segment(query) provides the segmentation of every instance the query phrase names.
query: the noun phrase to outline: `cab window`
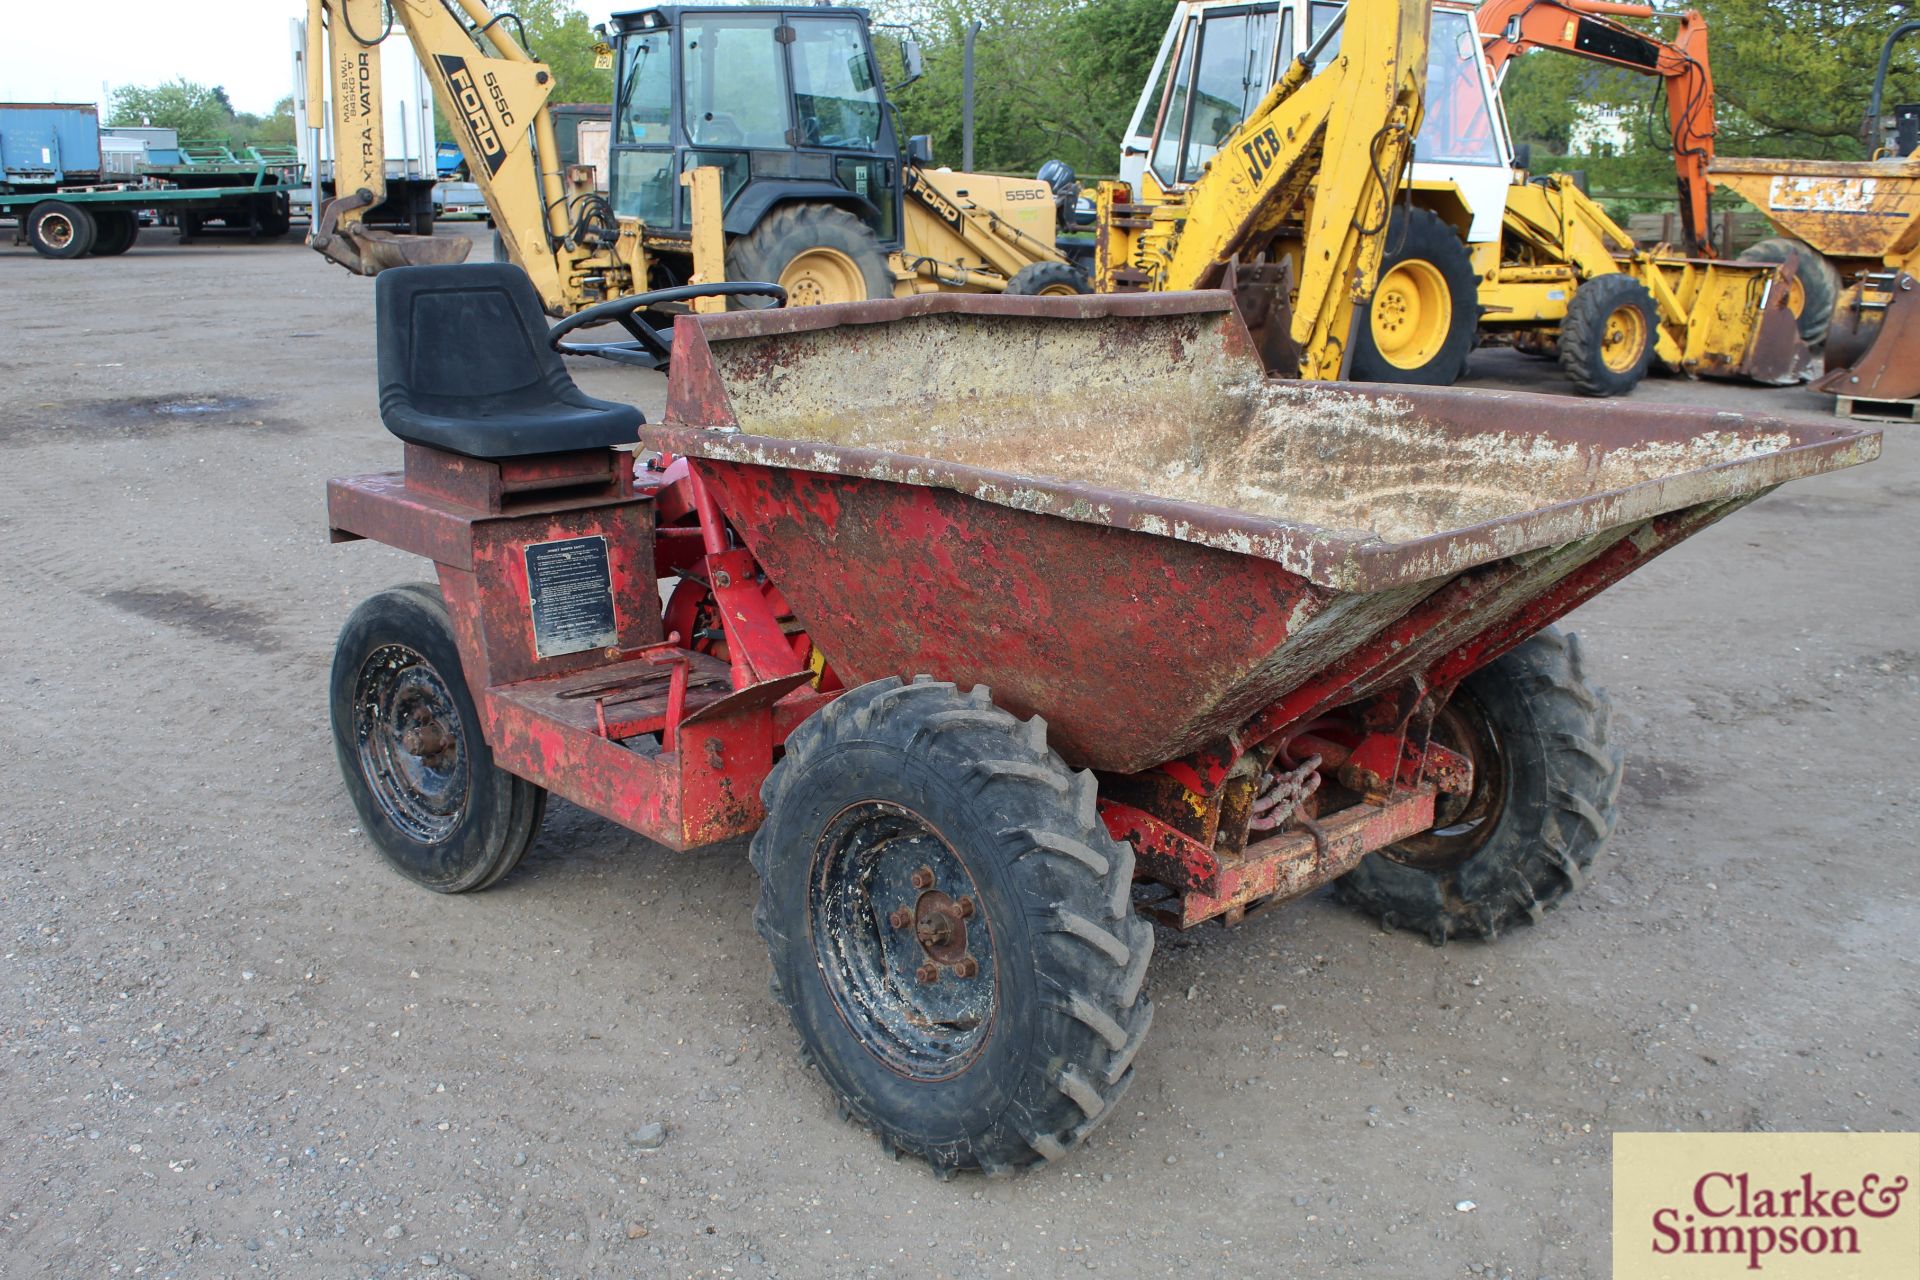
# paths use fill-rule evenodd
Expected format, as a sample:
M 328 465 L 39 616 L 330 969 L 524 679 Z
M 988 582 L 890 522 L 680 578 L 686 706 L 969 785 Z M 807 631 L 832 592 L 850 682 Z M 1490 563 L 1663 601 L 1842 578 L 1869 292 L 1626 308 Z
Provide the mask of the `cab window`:
M 1195 182 L 1224 141 L 1261 101 L 1269 84 L 1274 62 L 1275 10 L 1266 8 L 1210 13 L 1188 27 L 1174 75 L 1172 95 L 1152 154 L 1155 174 L 1170 185 Z
M 1416 159 L 1430 162 L 1498 165 L 1505 163 L 1480 68 L 1477 34 L 1470 15 L 1455 10 L 1434 13 L 1429 46 L 1429 61 L 1423 119 L 1416 144 Z
M 780 16 L 744 14 L 698 14 L 687 17 L 682 25 L 685 126 L 694 146 L 778 149 L 788 147 L 792 125 L 785 59 L 777 38 Z
M 881 109 L 876 71 L 856 21 L 794 17 L 790 20 L 796 35 L 791 49 L 795 112 L 798 123 L 798 145 L 873 151 L 878 141 Z
M 626 38 L 617 127 L 617 141 L 624 144 L 670 144 L 670 118 L 672 91 L 671 53 L 667 33 L 661 32 L 645 36 L 631 35 Z

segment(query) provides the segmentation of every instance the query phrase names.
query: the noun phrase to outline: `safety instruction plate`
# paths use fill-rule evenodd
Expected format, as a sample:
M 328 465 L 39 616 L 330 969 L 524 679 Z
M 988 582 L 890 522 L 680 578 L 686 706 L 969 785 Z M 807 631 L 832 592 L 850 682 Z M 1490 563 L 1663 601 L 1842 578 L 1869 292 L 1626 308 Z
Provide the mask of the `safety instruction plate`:
M 618 643 L 607 539 L 596 535 L 526 545 L 524 552 L 536 653 L 543 658 L 613 646 Z

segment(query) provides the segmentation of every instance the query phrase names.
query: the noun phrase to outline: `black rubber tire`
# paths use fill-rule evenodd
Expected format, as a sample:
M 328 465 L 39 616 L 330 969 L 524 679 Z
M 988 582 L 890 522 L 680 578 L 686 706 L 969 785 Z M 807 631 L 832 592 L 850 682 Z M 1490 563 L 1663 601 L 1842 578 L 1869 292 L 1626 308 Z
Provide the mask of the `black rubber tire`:
M 258 237 L 271 239 L 284 237 L 291 229 L 291 213 L 289 204 L 285 197 L 275 197 L 259 203 L 255 210 Z
M 752 842 L 750 857 L 763 882 L 754 920 L 771 953 L 773 996 L 789 1013 L 806 1050 L 851 1115 L 876 1132 L 886 1150 L 917 1155 L 943 1175 L 972 1168 L 995 1174 L 1062 1156 L 1085 1137 L 1132 1081 L 1131 1064 L 1151 1024 L 1151 1005 L 1141 991 L 1153 946 L 1152 928 L 1131 907 L 1132 848 L 1109 837 L 1098 815 L 1093 774 L 1072 771 L 1046 745 L 1046 726 L 1038 716 L 1023 723 L 993 704 L 984 686 L 963 694 L 951 684 L 920 677 L 910 684 L 891 677 L 850 691 L 799 726 L 762 789 L 769 817 Z M 995 999 L 972 1056 L 941 1079 L 918 1079 L 889 1065 L 869 1038 L 854 1030 L 829 984 L 851 971 L 838 950 L 815 948 L 816 873 L 823 835 L 863 803 L 902 805 L 931 827 L 968 875 L 982 905 L 971 927 L 986 925 Z M 856 904 L 879 932 L 890 926 L 869 897 Z
M 1034 296 L 1052 293 L 1056 295 L 1093 293 L 1093 289 L 1085 273 L 1071 263 L 1044 261 L 1030 264 L 1017 271 L 1009 281 L 1004 292 L 1011 295 Z
M 48 200 L 34 205 L 27 214 L 26 231 L 27 240 L 35 251 L 45 257 L 64 260 L 82 257 L 91 252 L 97 236 L 97 222 L 88 210 L 64 201 Z
M 330 679 L 330 713 L 337 759 L 351 799 L 369 837 L 386 862 L 401 875 L 435 892 L 456 893 L 485 889 L 507 874 L 520 860 L 536 837 L 545 810 L 546 790 L 496 767 L 463 674 L 449 616 L 438 588 L 427 582 L 395 587 L 367 599 L 349 616 L 336 645 Z M 355 706 L 362 668 L 382 649 L 398 645 L 414 651 L 424 662 L 456 712 L 458 743 L 466 765 L 464 797 L 449 830 L 428 840 L 403 828 L 377 797 L 357 740 Z
M 765 215 L 751 231 L 731 241 L 726 250 L 725 261 L 728 280 L 778 282 L 793 260 L 816 247 L 834 250 L 851 260 L 865 284 L 867 300 L 893 297 L 893 280 L 887 254 L 872 231 L 853 214 L 836 206 L 812 203 L 783 204 Z M 774 305 L 771 299 L 744 296 L 727 300 L 730 308 L 753 309 Z M 787 305 L 804 305 L 790 296 Z
M 1625 272 L 1595 276 L 1578 285 L 1561 327 L 1558 343 L 1560 369 L 1583 394 L 1601 397 L 1625 396 L 1645 377 L 1652 359 L 1658 333 L 1655 303 L 1645 286 Z M 1605 360 L 1607 319 L 1617 310 L 1630 304 L 1638 307 L 1642 315 L 1643 348 L 1628 368 L 1611 369 Z
M 124 253 L 133 246 L 138 237 L 138 222 L 135 214 L 128 210 L 104 210 L 95 214 L 96 234 L 90 253 L 94 256 L 116 256 Z
M 1372 333 L 1372 301 L 1361 310 L 1355 326 L 1349 376 L 1355 380 L 1412 385 L 1451 385 L 1463 374 L 1478 331 L 1478 281 L 1467 249 L 1459 234 L 1431 210 L 1401 206 L 1393 211 L 1379 277 L 1384 280 L 1393 267 L 1416 258 L 1430 263 L 1444 279 L 1451 299 L 1447 336 L 1434 355 L 1418 368 L 1404 368 L 1389 361 L 1381 352 Z
M 1738 261 L 1778 264 L 1793 258 L 1799 259 L 1798 278 L 1802 286 L 1804 304 L 1798 319 L 1798 328 L 1803 339 L 1812 347 L 1825 341 L 1841 288 L 1840 276 L 1830 261 L 1807 245 L 1787 237 L 1769 237 L 1749 246 L 1738 255 Z
M 1337 896 L 1389 925 L 1421 934 L 1437 945 L 1457 936 L 1491 939 L 1514 924 L 1541 921 L 1544 911 L 1581 886 L 1612 832 L 1623 769 L 1623 753 L 1611 742 L 1612 706 L 1604 690 L 1587 684 L 1577 637 L 1550 627 L 1468 677 L 1454 694 L 1453 712 L 1470 725 L 1491 730 L 1499 764 L 1478 769 L 1472 806 L 1485 798 L 1478 788 L 1486 784 L 1498 789 L 1488 826 L 1457 835 L 1459 857 L 1449 860 L 1444 838 L 1422 837 L 1369 856 L 1337 883 Z M 1429 858 L 1427 867 L 1394 858 Z

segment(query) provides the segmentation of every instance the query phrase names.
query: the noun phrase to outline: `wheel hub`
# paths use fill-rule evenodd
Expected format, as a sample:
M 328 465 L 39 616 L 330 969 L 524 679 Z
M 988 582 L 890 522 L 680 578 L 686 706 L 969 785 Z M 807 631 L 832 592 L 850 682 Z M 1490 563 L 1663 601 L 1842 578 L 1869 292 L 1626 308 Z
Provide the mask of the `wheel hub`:
M 354 706 L 355 745 L 373 800 L 395 827 L 414 839 L 430 844 L 448 838 L 463 817 L 470 785 L 468 764 L 461 742 L 461 719 L 448 686 L 424 656 L 405 645 L 383 645 L 366 659 L 356 679 Z
M 851 806 L 829 823 L 814 850 L 810 911 L 812 940 L 822 976 L 840 1014 L 863 1045 L 893 1071 L 917 1080 L 945 1079 L 964 1070 L 985 1043 L 997 1000 L 992 934 L 968 868 L 939 832 L 916 813 L 886 802 L 872 801 Z

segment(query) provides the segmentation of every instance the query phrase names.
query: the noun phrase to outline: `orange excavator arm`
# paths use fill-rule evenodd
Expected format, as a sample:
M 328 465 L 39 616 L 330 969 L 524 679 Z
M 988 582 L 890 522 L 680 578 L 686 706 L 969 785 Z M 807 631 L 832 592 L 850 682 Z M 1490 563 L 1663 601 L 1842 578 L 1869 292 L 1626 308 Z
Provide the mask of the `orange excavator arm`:
M 1707 24 L 1701 13 L 1690 9 L 1678 14 L 1680 26 L 1670 42 L 1613 19 L 1673 16 L 1651 4 L 1606 0 L 1488 0 L 1478 9 L 1477 20 L 1489 66 L 1497 81 L 1512 58 L 1535 48 L 1555 49 L 1598 62 L 1661 78 L 1664 86 L 1678 182 L 1686 252 L 1693 255 L 1717 256 L 1711 240 L 1708 203 L 1712 188 L 1706 169 L 1713 157 L 1715 126 L 1714 96 L 1708 54 Z

